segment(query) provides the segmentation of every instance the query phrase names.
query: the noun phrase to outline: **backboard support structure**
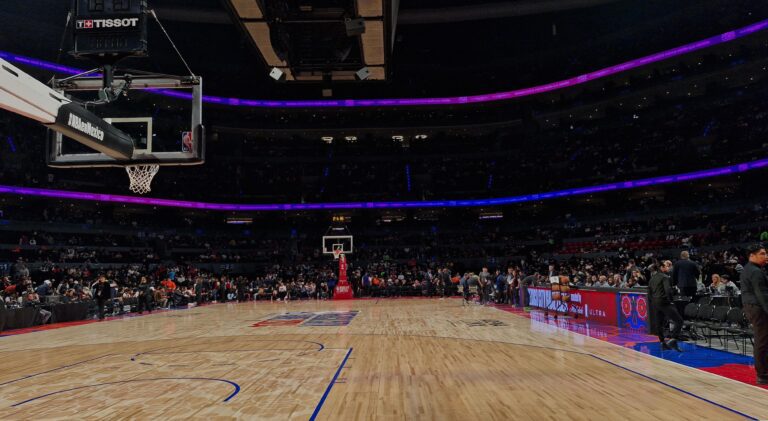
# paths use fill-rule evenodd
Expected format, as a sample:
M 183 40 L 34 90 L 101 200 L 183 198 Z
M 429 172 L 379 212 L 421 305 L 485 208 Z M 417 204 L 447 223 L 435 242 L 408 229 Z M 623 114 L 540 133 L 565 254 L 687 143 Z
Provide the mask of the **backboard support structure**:
M 105 88 L 103 79 L 95 70 L 63 79 L 55 79 L 51 82 L 53 89 L 85 107 L 116 127 L 129 134 L 134 142 L 133 156 L 128 160 L 117 159 L 96 151 L 70 147 L 70 139 L 58 132 L 49 130 L 46 146 L 46 162 L 50 167 L 63 168 L 123 167 L 142 165 L 176 166 L 199 165 L 205 162 L 205 129 L 202 123 L 202 78 L 195 76 L 177 76 L 151 73 L 135 70 L 116 70 L 110 86 Z M 170 103 L 174 102 L 181 112 L 165 112 L 173 117 L 168 119 L 169 123 L 158 118 L 156 102 Z M 110 102 L 103 100 L 105 89 L 117 94 L 118 99 Z M 170 94 L 173 98 L 157 96 L 158 91 Z M 162 144 L 175 146 L 162 148 Z M 161 139 L 158 135 L 169 138 Z

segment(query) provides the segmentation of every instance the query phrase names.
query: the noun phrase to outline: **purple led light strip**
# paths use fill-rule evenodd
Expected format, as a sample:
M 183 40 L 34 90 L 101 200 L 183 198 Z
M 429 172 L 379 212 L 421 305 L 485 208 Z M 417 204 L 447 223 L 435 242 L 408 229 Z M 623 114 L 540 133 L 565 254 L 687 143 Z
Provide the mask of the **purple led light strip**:
M 187 201 L 80 192 L 9 186 L 0 185 L 0 194 L 13 194 L 56 198 L 157 206 L 220 211 L 294 211 L 317 210 L 369 209 L 443 208 L 462 207 L 495 206 L 551 199 L 564 197 L 674 183 L 740 173 L 763 168 L 768 166 L 768 158 L 755 161 L 700 171 L 621 182 L 541 193 L 491 199 L 475 200 L 402 201 L 396 202 L 348 202 L 296 204 L 225 204 Z
M 599 70 L 567 79 L 538 86 L 503 92 L 470 96 L 435 98 L 390 99 L 304 100 L 262 100 L 204 96 L 203 101 L 207 103 L 241 107 L 274 108 L 309 108 L 332 107 L 378 107 L 440 105 L 451 105 L 490 102 L 524 97 L 565 88 L 585 83 L 639 67 L 731 41 L 768 28 L 768 19 L 750 25 L 702 40 L 612 66 Z M 81 70 L 14 54 L 0 51 L 1 58 L 23 64 L 67 74 L 79 74 Z M 157 90 L 163 95 L 191 100 L 191 94 L 169 90 Z

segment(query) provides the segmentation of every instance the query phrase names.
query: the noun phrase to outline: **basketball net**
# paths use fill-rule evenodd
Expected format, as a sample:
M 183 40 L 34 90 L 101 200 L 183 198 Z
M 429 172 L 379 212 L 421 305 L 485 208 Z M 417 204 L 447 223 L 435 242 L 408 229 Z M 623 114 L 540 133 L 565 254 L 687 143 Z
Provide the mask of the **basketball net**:
M 125 167 L 127 173 L 129 177 L 130 181 L 129 189 L 134 193 L 139 194 L 145 194 L 151 192 L 151 182 L 159 170 L 160 166 L 155 164 L 151 165 L 130 165 Z
M 343 252 L 343 250 L 341 249 L 334 249 L 333 252 L 334 260 L 338 260 L 342 254 Z

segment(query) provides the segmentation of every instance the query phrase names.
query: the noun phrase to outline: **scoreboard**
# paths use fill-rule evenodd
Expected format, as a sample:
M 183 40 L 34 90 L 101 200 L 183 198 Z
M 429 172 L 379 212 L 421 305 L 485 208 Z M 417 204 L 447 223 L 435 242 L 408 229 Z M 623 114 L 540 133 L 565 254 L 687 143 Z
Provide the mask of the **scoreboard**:
M 73 46 L 72 54 L 77 57 L 101 60 L 120 59 L 131 56 L 147 56 L 147 0 L 76 0 L 73 15 L 74 22 L 72 26 Z

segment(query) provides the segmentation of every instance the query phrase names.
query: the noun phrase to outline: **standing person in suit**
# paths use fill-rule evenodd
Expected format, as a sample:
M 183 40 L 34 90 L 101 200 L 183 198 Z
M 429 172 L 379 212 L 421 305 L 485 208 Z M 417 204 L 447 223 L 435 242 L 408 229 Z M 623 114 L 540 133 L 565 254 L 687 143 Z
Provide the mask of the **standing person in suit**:
M 202 278 L 198 277 L 196 277 L 194 288 L 196 300 L 196 305 L 200 306 L 202 304 L 203 298 L 203 283 Z
M 763 269 L 768 259 L 768 255 L 764 246 L 758 244 L 747 247 L 749 261 L 744 267 L 740 275 L 741 287 L 741 296 L 745 314 L 752 324 L 754 332 L 754 358 L 758 384 L 764 385 L 768 384 L 768 279 Z
M 697 289 L 697 279 L 700 275 L 700 270 L 698 265 L 694 262 L 690 260 L 690 255 L 688 251 L 683 251 L 680 256 L 680 260 L 674 263 L 672 270 L 672 283 L 678 287 L 682 295 L 691 297 L 695 297 Z
M 150 288 L 150 284 L 148 283 L 146 277 L 141 277 L 140 283 L 138 287 L 138 310 L 139 314 L 143 314 L 144 309 L 151 313 L 152 309 L 151 304 L 153 297 L 153 292 Z
M 683 321 L 672 301 L 674 295 L 668 273 L 672 266 L 672 262 L 667 260 L 662 262 L 651 277 L 648 287 L 649 289 L 648 294 L 651 298 L 654 311 L 656 314 L 656 325 L 657 333 L 663 350 L 674 349 L 681 352 L 677 342 L 683 325 Z M 664 328 L 668 320 L 674 324 L 668 342 L 664 336 Z
M 0 332 L 1 334 L 3 330 L 5 325 L 7 316 L 6 313 L 6 306 L 5 301 L 0 295 Z
M 111 289 L 110 284 L 106 280 L 106 278 L 103 274 L 99 275 L 97 283 L 93 287 L 93 296 L 97 303 L 97 307 L 98 315 L 99 320 L 104 320 L 105 317 L 104 312 L 104 308 L 106 304 L 111 298 Z
M 508 285 L 507 285 L 505 276 L 501 272 L 500 270 L 495 270 L 495 281 L 496 297 L 495 302 L 498 304 L 502 304 L 506 302 Z

